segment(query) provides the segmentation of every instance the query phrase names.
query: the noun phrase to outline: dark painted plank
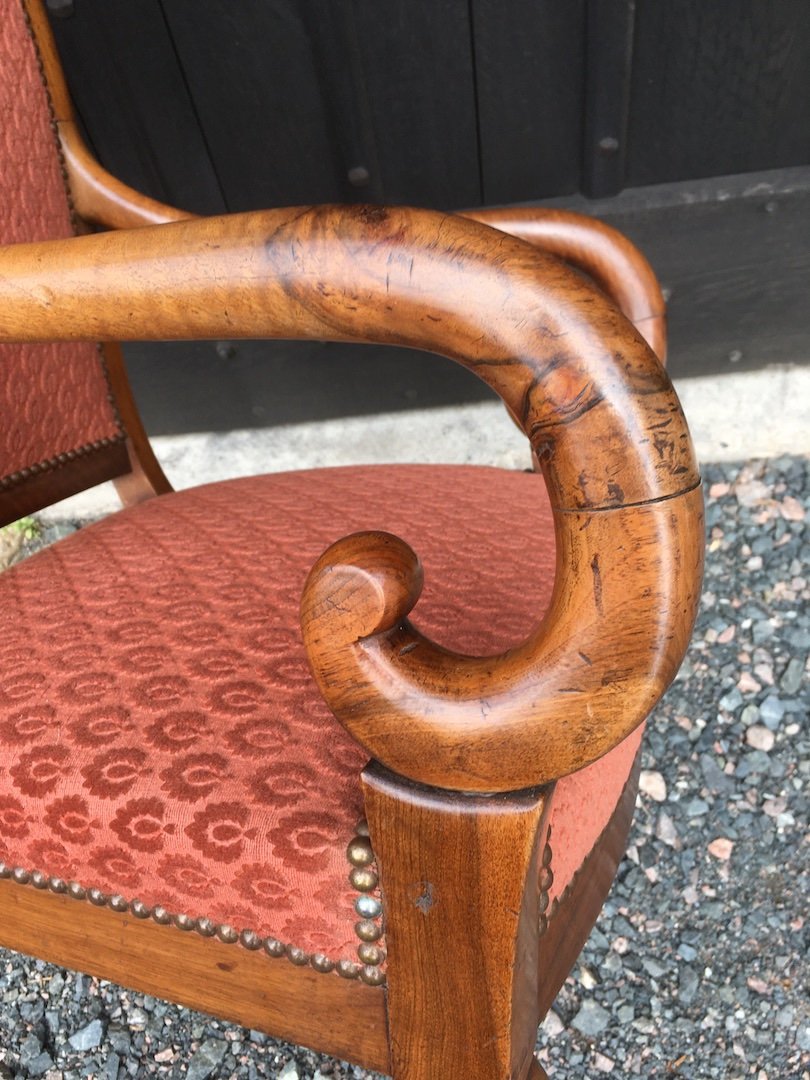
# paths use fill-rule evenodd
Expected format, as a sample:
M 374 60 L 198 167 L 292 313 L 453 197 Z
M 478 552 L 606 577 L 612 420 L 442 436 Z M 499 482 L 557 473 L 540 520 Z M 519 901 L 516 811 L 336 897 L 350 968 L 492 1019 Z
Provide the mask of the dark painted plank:
M 344 195 L 344 178 L 338 143 L 329 128 L 329 91 L 318 68 L 305 6 L 289 0 L 171 0 L 163 4 L 179 60 L 220 179 L 228 208 L 233 211 L 310 202 L 334 201 Z
M 445 208 L 478 204 L 481 200 L 475 108 L 475 90 L 468 0 L 433 0 L 417 3 L 412 0 L 351 0 L 356 50 L 367 97 L 369 120 L 372 126 L 380 172 L 380 189 L 386 201 Z M 322 0 L 310 0 L 314 7 L 323 10 Z
M 446 206 L 479 201 L 472 67 L 466 0 L 414 5 L 407 0 L 391 0 L 383 6 L 368 0 L 348 0 L 326 5 L 318 0 L 211 0 L 203 6 L 196 0 L 174 0 L 163 4 L 178 55 L 231 210 L 319 201 L 371 199 Z
M 545 205 L 564 205 L 605 219 L 627 234 L 649 258 L 668 296 L 671 371 L 676 375 L 691 375 L 757 368 L 774 363 L 806 363 L 810 358 L 810 322 L 808 318 L 807 283 L 810 278 L 810 168 L 797 168 L 628 189 L 615 198 L 593 201 L 579 197 L 547 200 Z
M 484 203 L 497 204 L 577 191 L 580 183 L 584 65 L 584 0 L 513 0 L 506 10 L 502 0 L 471 0 Z
M 627 149 L 627 132 L 630 101 L 635 9 L 635 0 L 587 0 L 587 17 L 585 126 L 583 146 L 583 192 L 593 197 L 615 194 L 624 186 Z
M 422 352 L 382 347 L 310 342 L 238 341 L 219 351 L 213 343 L 137 343 L 124 346 L 133 388 L 148 430 L 152 435 L 272 427 L 284 424 L 407 410 L 491 399 L 493 395 L 485 384 L 452 361 Z
M 50 19 L 72 96 L 92 146 L 103 165 L 115 175 L 153 197 L 200 213 L 220 213 L 224 208 L 223 200 L 189 94 L 182 78 L 158 0 L 83 0 L 75 4 L 74 15 Z
M 639 184 L 767 169 L 810 163 L 810 25 L 806 0 L 739 0 L 735 5 L 716 0 L 681 0 L 677 3 L 640 3 L 637 11 L 627 184 Z

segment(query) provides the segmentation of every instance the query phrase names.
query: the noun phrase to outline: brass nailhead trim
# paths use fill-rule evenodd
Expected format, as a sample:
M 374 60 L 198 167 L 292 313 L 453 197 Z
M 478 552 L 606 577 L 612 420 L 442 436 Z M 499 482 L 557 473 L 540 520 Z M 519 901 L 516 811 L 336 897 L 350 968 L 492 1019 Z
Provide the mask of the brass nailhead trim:
M 369 985 L 380 986 L 386 983 L 386 974 L 379 968 L 385 959 L 385 951 L 373 944 L 382 937 L 383 929 L 379 921 L 384 913 L 381 900 L 371 894 L 377 889 L 379 882 L 374 853 L 370 842 L 368 823 L 362 819 L 355 827 L 355 835 L 347 847 L 347 858 L 352 867 L 349 874 L 349 882 L 360 894 L 354 901 L 355 912 L 362 918 L 355 925 L 355 931 L 359 939 L 358 954 L 361 961 L 360 965 L 345 961 L 338 965 L 338 973 L 347 978 L 358 978 Z
M 374 986 L 380 986 L 385 984 L 386 980 L 386 975 L 378 966 L 365 965 L 360 969 L 359 978 L 363 983 Z
M 305 951 L 295 946 L 287 944 L 285 951 L 288 958 L 295 966 L 304 966 L 308 964 L 310 957 Z
M 311 955 L 310 964 L 317 972 L 326 973 L 333 971 L 335 967 L 335 962 L 323 954 L 318 953 Z
M 171 926 L 183 931 L 195 931 L 204 937 L 217 937 L 225 944 L 239 943 L 251 951 L 263 950 L 267 956 L 274 958 L 285 957 L 296 966 L 311 966 L 315 971 L 326 974 L 335 971 L 345 979 L 359 979 L 371 985 L 383 985 L 386 975 L 376 966 L 385 959 L 384 951 L 373 946 L 364 946 L 369 951 L 360 953 L 363 964 L 345 959 L 336 962 L 323 953 L 309 954 L 294 945 L 284 943 L 273 937 L 263 938 L 253 930 L 238 931 L 228 924 L 219 925 L 204 917 L 195 919 L 184 913 L 173 914 L 161 905 L 151 908 L 138 898 L 129 901 L 120 894 L 108 895 L 96 887 L 86 888 L 77 882 L 49 876 L 38 870 L 30 871 L 22 867 L 12 867 L 0 861 L 0 879 L 11 879 L 20 884 L 67 895 L 76 900 L 88 901 L 98 907 L 107 906 L 119 913 L 130 911 L 134 917 L 144 920 L 150 918 L 160 925 Z M 369 919 L 357 926 L 368 926 L 374 941 L 382 934 L 381 928 Z M 358 951 L 365 949 L 362 943 Z
M 385 960 L 385 951 L 378 946 L 369 942 L 363 942 L 358 947 L 357 951 L 360 961 L 365 965 L 378 966 Z

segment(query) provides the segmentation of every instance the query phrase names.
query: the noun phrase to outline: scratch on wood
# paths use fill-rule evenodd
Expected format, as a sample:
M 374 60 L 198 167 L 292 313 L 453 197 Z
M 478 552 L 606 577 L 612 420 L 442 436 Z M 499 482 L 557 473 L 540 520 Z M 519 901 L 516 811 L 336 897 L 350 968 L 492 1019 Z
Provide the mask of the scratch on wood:
M 434 891 L 432 883 L 428 882 L 422 882 L 420 894 L 414 899 L 414 904 L 425 916 L 429 913 L 434 904 Z
M 593 591 L 596 608 L 600 615 L 604 615 L 602 600 L 602 586 L 601 573 L 599 565 L 599 555 L 595 554 L 591 562 L 591 566 L 593 577 Z

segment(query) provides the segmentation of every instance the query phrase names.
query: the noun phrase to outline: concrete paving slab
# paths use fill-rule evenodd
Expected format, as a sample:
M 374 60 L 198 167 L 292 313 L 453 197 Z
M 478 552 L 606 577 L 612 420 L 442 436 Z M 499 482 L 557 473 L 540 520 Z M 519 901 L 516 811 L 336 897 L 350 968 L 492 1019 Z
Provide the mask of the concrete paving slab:
M 495 464 L 507 468 L 525 468 L 529 462 L 525 440 L 496 401 L 262 428 L 155 437 L 155 449 L 173 485 L 182 488 L 241 475 L 358 463 L 406 462 Z M 712 375 L 681 379 L 676 383 L 693 435 L 699 460 L 705 463 L 810 453 L 810 366 L 772 366 L 763 369 L 724 376 Z M 93 518 L 119 508 L 113 485 L 104 485 L 51 507 L 41 515 L 48 520 Z

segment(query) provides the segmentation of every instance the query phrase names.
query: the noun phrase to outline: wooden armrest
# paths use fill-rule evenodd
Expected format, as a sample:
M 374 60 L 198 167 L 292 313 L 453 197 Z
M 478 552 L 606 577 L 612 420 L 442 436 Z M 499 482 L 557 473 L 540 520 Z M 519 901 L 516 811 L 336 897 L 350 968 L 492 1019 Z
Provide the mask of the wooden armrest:
M 665 365 L 667 352 L 666 305 L 657 277 L 644 255 L 629 239 L 616 229 L 602 221 L 573 211 L 543 207 L 504 207 L 463 211 L 464 216 L 492 226 L 532 243 L 582 269 L 609 295 L 628 318 Z
M 277 337 L 390 342 L 444 353 L 469 367 L 498 393 L 524 429 L 541 461 L 555 514 L 558 557 L 554 594 L 546 617 L 522 645 L 497 657 L 458 656 L 425 639 L 406 619 L 420 591 L 418 561 L 400 541 L 374 533 L 342 541 L 318 562 L 308 581 L 301 606 L 304 637 L 316 678 L 332 710 L 368 751 L 391 769 L 421 782 L 465 790 L 498 791 L 544 783 L 596 759 L 624 738 L 646 715 L 674 675 L 683 657 L 698 604 L 703 548 L 699 478 L 683 413 L 667 376 L 642 338 L 602 294 L 561 263 L 513 237 L 460 217 L 405 209 L 324 207 L 244 214 L 0 249 L 0 341 Z

